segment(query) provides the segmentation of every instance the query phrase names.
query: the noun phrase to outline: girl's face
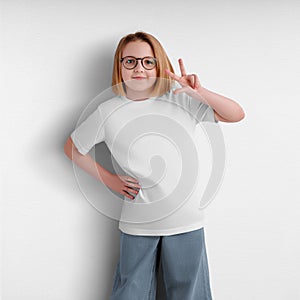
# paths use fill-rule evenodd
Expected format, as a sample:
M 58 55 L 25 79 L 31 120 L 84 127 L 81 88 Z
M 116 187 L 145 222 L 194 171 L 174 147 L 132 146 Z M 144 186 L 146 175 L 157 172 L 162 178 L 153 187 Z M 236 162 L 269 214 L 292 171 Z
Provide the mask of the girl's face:
M 152 68 L 154 69 L 149 70 L 143 67 L 141 60 L 138 60 L 136 66 L 132 69 L 126 69 L 121 62 L 122 73 L 122 78 L 126 86 L 126 94 L 127 98 L 134 100 L 141 100 L 149 97 L 151 91 L 156 80 L 157 72 L 157 67 Z M 142 41 L 136 41 L 134 42 L 129 42 L 124 48 L 122 52 L 122 58 L 129 56 L 136 58 L 143 58 L 148 56 L 150 57 L 154 57 L 154 55 L 150 45 L 146 42 Z

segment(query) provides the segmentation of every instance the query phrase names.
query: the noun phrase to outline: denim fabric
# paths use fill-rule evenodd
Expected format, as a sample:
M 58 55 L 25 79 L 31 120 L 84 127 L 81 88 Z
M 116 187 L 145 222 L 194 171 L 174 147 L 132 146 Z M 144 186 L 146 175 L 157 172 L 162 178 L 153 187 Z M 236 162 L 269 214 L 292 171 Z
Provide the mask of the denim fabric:
M 112 291 L 110 300 L 156 300 L 156 295 L 158 265 L 161 263 L 163 281 L 166 295 L 166 300 L 212 300 L 209 278 L 209 273 L 205 243 L 204 228 L 189 232 L 166 236 L 143 236 L 131 235 L 121 232 L 120 239 L 120 257 L 114 274 Z

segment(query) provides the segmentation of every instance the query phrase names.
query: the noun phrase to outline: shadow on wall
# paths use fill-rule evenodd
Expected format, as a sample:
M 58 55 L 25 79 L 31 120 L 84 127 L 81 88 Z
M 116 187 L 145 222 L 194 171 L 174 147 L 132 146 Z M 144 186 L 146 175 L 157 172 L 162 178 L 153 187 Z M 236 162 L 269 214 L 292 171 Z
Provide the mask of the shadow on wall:
M 77 279 L 81 286 L 89 287 L 92 295 L 96 296 L 99 292 L 99 287 L 101 291 L 100 298 L 104 296 L 109 299 L 113 282 L 113 274 L 119 258 L 119 236 L 118 221 L 113 222 L 111 228 L 104 228 L 100 224 L 106 216 L 99 214 L 99 224 L 97 238 L 92 235 L 86 238 L 85 244 L 88 248 L 99 249 L 99 257 L 95 259 L 89 269 L 90 274 L 89 278 L 83 278 L 79 273 Z M 83 69 L 76 71 L 80 74 L 80 81 L 86 94 L 94 98 L 95 102 L 91 99 L 87 102 L 88 99 L 83 99 L 86 104 L 84 115 L 81 116 L 82 111 L 78 113 L 76 121 L 81 117 L 81 121 L 94 111 L 98 105 L 102 102 L 109 99 L 110 92 L 105 92 L 111 87 L 111 76 L 113 64 L 113 56 L 115 43 L 108 42 L 104 45 L 102 44 L 100 49 L 92 49 L 87 62 L 87 66 Z M 115 173 L 114 165 L 121 169 L 115 160 L 114 161 L 106 144 L 102 142 L 95 146 L 95 160 L 110 172 Z M 164 300 L 166 297 L 163 282 L 161 264 L 159 263 L 157 274 L 157 293 L 156 300 Z M 101 277 L 101 289 L 99 285 L 95 286 L 94 281 L 89 279 L 91 275 L 94 278 Z M 103 266 L 108 260 L 112 269 L 104 271 L 101 267 L 99 271 L 99 266 Z M 88 219 L 82 221 L 87 223 L 87 227 L 93 226 Z M 98 95 L 96 93 L 101 94 L 100 99 L 95 99 Z M 81 290 L 83 297 L 85 293 L 85 288 Z M 86 270 L 87 266 L 83 263 L 82 268 Z M 103 230 L 109 230 L 104 235 Z M 161 255 L 159 250 L 158 255 Z M 117 194 L 113 191 L 110 192 Z M 79 84 L 77 81 L 75 84 Z
M 76 288 L 77 299 L 109 299 L 111 291 L 114 270 L 117 263 L 119 252 L 119 239 L 118 220 L 112 220 L 107 222 L 108 217 L 100 213 L 98 218 L 91 217 L 89 210 L 82 221 L 82 225 L 78 237 L 83 246 L 82 251 L 79 252 L 82 256 L 78 264 L 78 269 L 83 271 L 75 275 L 74 285 Z M 81 66 L 75 70 L 78 75 L 72 85 L 78 90 L 78 84 L 82 94 L 87 95 L 86 99 L 76 100 L 80 102 L 80 107 L 78 111 L 72 112 L 72 116 L 68 116 L 74 121 L 69 123 L 77 125 L 79 118 L 81 123 L 89 114 L 93 112 L 100 103 L 97 98 L 104 100 L 102 96 L 97 96 L 110 89 L 113 63 L 113 54 L 115 50 L 115 42 L 110 40 L 108 41 L 101 41 L 100 45 L 93 46 L 91 49 L 87 49 L 83 62 L 78 64 Z M 111 154 L 105 143 L 100 143 L 95 146 L 95 160 L 108 170 L 115 173 L 112 162 Z M 59 146 L 60 154 L 66 139 L 75 128 L 70 128 L 63 138 L 63 144 Z M 66 119 L 61 121 L 65 124 L 59 124 L 56 119 L 54 127 L 65 128 Z M 52 137 L 57 141 L 57 135 Z M 99 181 L 91 184 L 101 184 Z M 52 179 L 57 181 L 57 177 Z M 92 177 L 87 179 L 92 181 Z M 84 196 L 82 196 L 83 201 L 85 201 Z M 56 133 L 61 131 L 57 129 Z

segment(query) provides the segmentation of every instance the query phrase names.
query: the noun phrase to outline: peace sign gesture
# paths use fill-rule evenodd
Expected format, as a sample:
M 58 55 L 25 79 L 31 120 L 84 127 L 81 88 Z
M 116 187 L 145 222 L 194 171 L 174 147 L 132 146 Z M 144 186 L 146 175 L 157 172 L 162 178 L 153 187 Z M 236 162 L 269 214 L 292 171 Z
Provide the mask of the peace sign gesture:
M 192 97 L 194 97 L 199 98 L 199 94 L 202 88 L 198 76 L 194 74 L 187 75 L 183 62 L 181 58 L 178 60 L 179 64 L 181 73 L 181 77 L 171 72 L 171 71 L 167 69 L 165 70 L 168 75 L 182 86 L 182 88 L 176 89 L 174 92 L 174 94 L 185 92 Z

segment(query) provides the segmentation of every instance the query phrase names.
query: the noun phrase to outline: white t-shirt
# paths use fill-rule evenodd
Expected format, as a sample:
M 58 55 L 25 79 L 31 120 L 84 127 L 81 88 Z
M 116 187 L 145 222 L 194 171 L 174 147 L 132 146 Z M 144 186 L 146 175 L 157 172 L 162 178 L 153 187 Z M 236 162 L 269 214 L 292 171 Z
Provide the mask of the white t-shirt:
M 138 180 L 141 187 L 134 200 L 124 197 L 119 227 L 120 230 L 128 234 L 139 235 L 171 235 L 199 229 L 204 226 L 204 211 L 198 209 L 202 190 L 199 183 L 199 176 L 201 168 L 199 164 L 199 147 L 201 147 L 197 141 L 197 124 L 204 121 L 213 122 L 219 122 L 215 119 L 213 109 L 200 101 L 189 97 L 186 93 L 173 94 L 174 89 L 180 87 L 175 85 L 170 91 L 162 96 L 137 101 L 131 100 L 123 96 L 116 96 L 100 104 L 94 112 L 71 133 L 72 140 L 79 152 L 85 156 L 96 143 L 105 142 L 114 158 L 125 172 Z

